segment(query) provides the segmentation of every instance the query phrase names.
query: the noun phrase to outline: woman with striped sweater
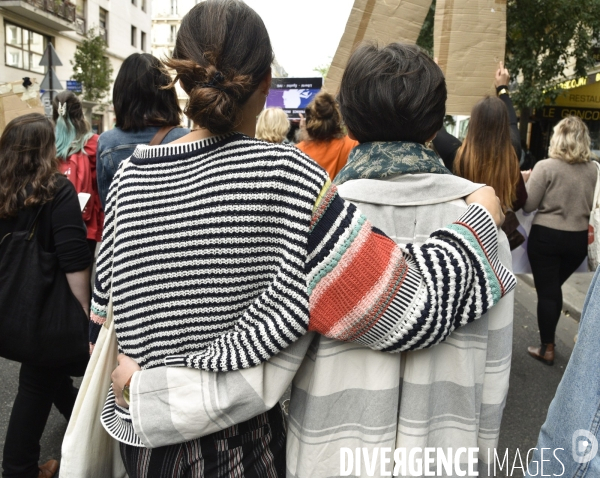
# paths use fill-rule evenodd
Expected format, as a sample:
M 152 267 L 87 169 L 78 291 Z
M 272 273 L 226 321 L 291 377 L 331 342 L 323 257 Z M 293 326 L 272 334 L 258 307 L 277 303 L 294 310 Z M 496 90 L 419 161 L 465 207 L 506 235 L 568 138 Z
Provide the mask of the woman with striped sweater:
M 190 97 L 186 112 L 197 128 L 172 144 L 138 147 L 131 158 L 120 166 L 108 194 L 104 240 L 99 254 L 90 335 L 92 346 L 107 315 L 109 298 L 112 294 L 115 325 L 121 353 L 101 419 L 106 430 L 121 443 L 121 452 L 130 478 L 157 473 L 164 477 L 285 476 L 285 428 L 279 407 L 211 435 L 187 441 L 183 437 L 164 447 L 147 449 L 135 429 L 135 402 L 126 401 L 130 385 L 146 370 L 163 366 L 180 366 L 218 372 L 249 368 L 270 359 L 312 329 L 337 340 L 354 341 L 378 350 L 392 352 L 428 347 L 442 341 L 453 329 L 476 319 L 516 285 L 514 277 L 497 261 L 497 226 L 503 218 L 493 190 L 483 189 L 466 198 L 471 205 L 456 223 L 436 231 L 424 245 L 403 250 L 370 223 L 354 206 L 339 197 L 326 172 L 293 146 L 271 144 L 254 139 L 256 115 L 262 110 L 271 80 L 272 48 L 264 25 L 256 13 L 239 0 L 209 0 L 196 5 L 183 19 L 170 67 Z

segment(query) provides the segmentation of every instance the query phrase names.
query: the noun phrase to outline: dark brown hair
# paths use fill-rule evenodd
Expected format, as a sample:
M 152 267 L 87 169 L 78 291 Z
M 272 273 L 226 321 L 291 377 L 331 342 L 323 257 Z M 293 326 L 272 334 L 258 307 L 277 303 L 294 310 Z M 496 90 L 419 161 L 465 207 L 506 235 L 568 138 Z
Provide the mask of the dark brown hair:
M 116 126 L 125 131 L 139 131 L 149 126 L 179 126 L 181 122 L 181 113 L 175 88 L 171 83 L 171 78 L 165 67 L 159 59 L 148 53 L 134 53 L 125 59 L 119 70 L 113 89 L 113 102 L 116 119 Z
M 359 142 L 384 141 L 408 141 L 423 143 L 432 138 L 442 126 L 445 113 L 445 105 L 447 94 L 445 80 L 442 72 L 432 59 L 417 46 L 397 43 L 393 43 L 382 48 L 372 44 L 366 44 L 359 47 L 352 53 L 342 77 L 338 98 L 343 119 L 347 128 Z
M 328 141 L 340 137 L 344 135 L 341 116 L 336 100 L 332 95 L 326 92 L 320 92 L 311 102 L 305 110 L 306 116 L 306 129 L 310 140 L 321 141 Z
M 177 72 L 174 82 L 181 81 L 182 87 L 190 97 L 184 112 L 197 125 L 208 130 L 214 134 L 221 134 L 232 131 L 242 122 L 242 107 L 268 73 L 273 60 L 273 52 L 267 31 L 262 20 L 255 11 L 239 0 L 208 0 L 194 6 L 183 18 L 177 37 L 173 58 L 164 63 Z
M 519 162 L 511 142 L 508 112 L 503 101 L 495 97 L 486 97 L 478 102 L 472 109 L 467 135 L 464 142 L 457 152 L 453 167 L 455 174 L 474 182 L 486 184 L 494 188 L 504 209 L 510 209 L 516 197 L 516 188 L 519 178 Z
M 0 138 L 0 218 L 15 216 L 20 208 L 46 203 L 52 199 L 56 190 L 56 181 L 58 170 L 58 163 L 55 152 L 55 142 L 53 125 L 46 117 L 38 113 L 32 113 L 15 118 L 8 123 Z

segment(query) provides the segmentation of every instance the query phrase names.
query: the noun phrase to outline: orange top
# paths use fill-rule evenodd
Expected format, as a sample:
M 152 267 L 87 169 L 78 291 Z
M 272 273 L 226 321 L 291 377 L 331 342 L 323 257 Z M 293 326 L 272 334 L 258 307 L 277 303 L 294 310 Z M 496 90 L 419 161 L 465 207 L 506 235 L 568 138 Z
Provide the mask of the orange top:
M 327 171 L 332 181 L 346 163 L 350 152 L 359 143 L 351 139 L 346 135 L 342 138 L 337 138 L 330 141 L 302 141 L 296 145 L 298 148 L 314 160 L 323 168 Z

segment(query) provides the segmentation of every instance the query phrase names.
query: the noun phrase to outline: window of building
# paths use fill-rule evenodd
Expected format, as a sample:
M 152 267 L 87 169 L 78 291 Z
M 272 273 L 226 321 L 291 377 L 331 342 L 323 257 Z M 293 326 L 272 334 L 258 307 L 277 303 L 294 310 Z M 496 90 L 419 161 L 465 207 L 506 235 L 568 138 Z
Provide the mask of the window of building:
M 38 33 L 22 27 L 9 23 L 5 23 L 5 65 L 43 74 L 46 68 L 38 65 L 41 59 L 48 41 L 47 37 Z
M 99 33 L 103 38 L 107 44 L 108 46 L 108 11 L 102 8 L 99 8 Z
M 175 25 L 170 25 L 170 33 L 168 41 L 169 43 L 173 43 L 176 41 L 177 33 L 177 26 Z
M 137 46 L 137 28 L 133 26 L 131 26 L 131 45 L 135 47 Z
M 145 52 L 146 50 L 146 33 L 142 31 L 141 34 L 141 44 L 140 46 L 141 50 Z
M 136 6 L 137 5 L 137 1 L 135 0 L 131 0 L 132 5 Z
M 139 0 L 141 1 L 140 6 L 141 10 L 145 12 L 146 12 L 146 0 Z
M 86 20 L 87 0 L 76 0 L 76 24 L 77 32 L 82 35 L 86 35 Z
M 171 14 L 173 15 L 177 15 L 178 13 L 178 11 L 177 0 L 171 0 Z

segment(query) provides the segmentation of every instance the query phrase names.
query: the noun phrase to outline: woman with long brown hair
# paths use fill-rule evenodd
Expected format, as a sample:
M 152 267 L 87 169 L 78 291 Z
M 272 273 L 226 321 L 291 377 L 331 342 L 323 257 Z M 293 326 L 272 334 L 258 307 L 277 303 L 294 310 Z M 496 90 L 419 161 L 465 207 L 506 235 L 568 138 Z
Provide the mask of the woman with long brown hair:
M 86 240 L 86 234 L 75 189 L 66 177 L 59 173 L 53 124 L 42 115 L 34 113 L 18 117 L 9 123 L 0 138 L 0 236 L 3 240 L 0 249 L 0 264 L 5 258 L 5 253 L 14 232 L 30 230 L 37 217 L 36 237 L 42 250 L 56 256 L 59 268 L 63 271 L 71 291 L 88 316 L 90 296 L 89 280 L 91 256 Z M 59 467 L 55 459 L 38 467 L 40 448 L 39 443 L 53 403 L 68 421 L 71 414 L 77 392 L 70 377 L 83 375 L 88 360 L 66 366 L 54 367 L 22 363 L 19 375 L 19 389 L 13 405 L 4 446 L 3 459 L 3 477 L 26 478 L 51 478 Z M 27 311 L 28 304 L 22 304 L 23 312 Z
M 521 201 L 517 202 L 517 186 L 520 180 L 519 162 L 511 142 L 508 113 L 505 104 L 499 99 L 495 97 L 486 97 L 477 103 L 472 110 L 468 132 L 464 142 L 457 152 L 454 162 L 454 174 L 477 183 L 482 183 L 493 187 L 505 211 L 522 207 Z

